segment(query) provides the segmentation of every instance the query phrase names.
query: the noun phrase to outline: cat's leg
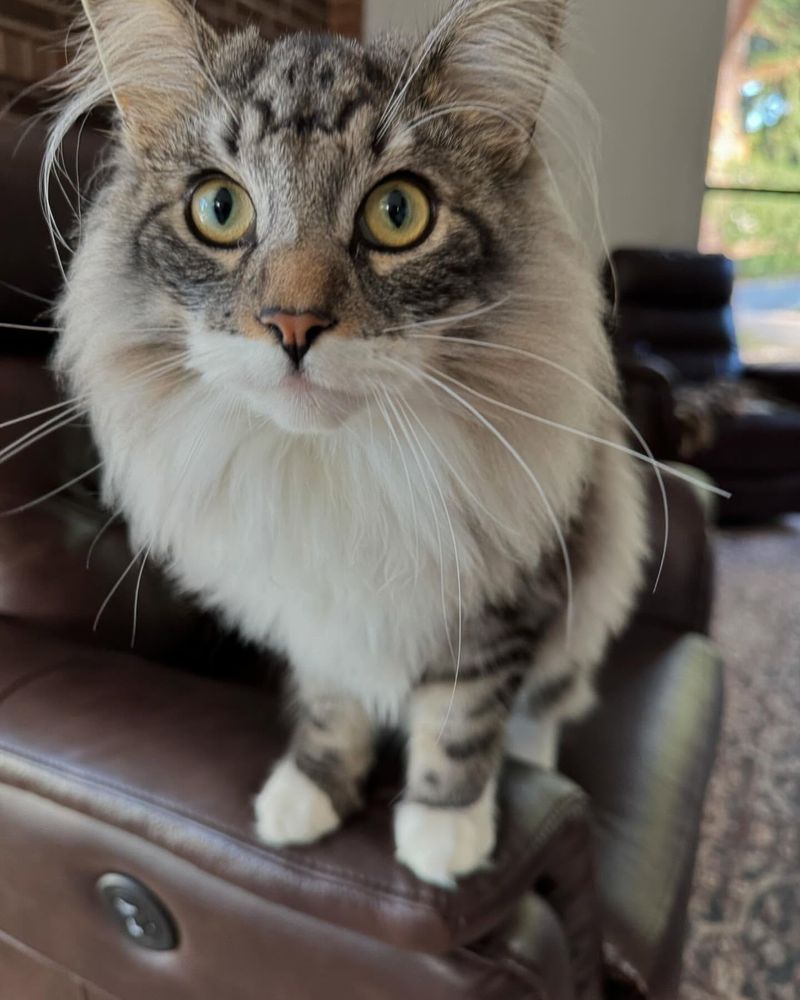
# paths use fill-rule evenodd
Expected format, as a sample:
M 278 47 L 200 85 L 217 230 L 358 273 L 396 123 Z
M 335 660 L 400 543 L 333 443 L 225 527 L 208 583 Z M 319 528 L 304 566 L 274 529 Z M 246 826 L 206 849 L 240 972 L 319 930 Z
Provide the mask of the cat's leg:
M 528 664 L 529 653 L 521 649 L 518 660 L 504 661 L 499 669 L 462 670 L 456 685 L 452 678 L 427 679 L 414 691 L 410 713 L 406 795 L 396 809 L 394 827 L 397 858 L 425 881 L 451 887 L 457 877 L 471 873 L 488 862 L 495 845 L 495 804 L 497 777 L 501 763 L 508 712 Z
M 590 672 L 581 672 L 577 666 L 568 662 L 549 677 L 541 676 L 543 663 L 536 662 L 526 682 L 524 694 L 518 701 L 507 725 L 505 754 L 515 760 L 547 770 L 556 770 L 557 764 L 560 732 L 564 722 L 580 718 L 589 712 L 596 702 Z
M 256 830 L 260 839 L 274 846 L 312 843 L 337 829 L 344 818 L 360 806 L 361 784 L 372 763 L 374 750 L 373 727 L 363 707 L 352 698 L 312 695 L 303 699 L 289 752 L 276 766 L 255 802 Z

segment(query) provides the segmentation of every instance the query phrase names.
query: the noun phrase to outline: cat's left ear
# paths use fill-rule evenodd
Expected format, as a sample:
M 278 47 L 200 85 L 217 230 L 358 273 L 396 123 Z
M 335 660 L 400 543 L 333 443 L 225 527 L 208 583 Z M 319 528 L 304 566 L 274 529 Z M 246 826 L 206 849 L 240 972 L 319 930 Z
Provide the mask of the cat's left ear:
M 89 36 L 78 52 L 77 67 L 83 78 L 77 83 L 94 87 L 113 99 L 119 111 L 127 139 L 135 145 L 146 144 L 169 130 L 177 113 L 191 108 L 206 89 L 203 61 L 215 40 L 213 30 L 185 0 L 81 0 Z
M 419 61 L 424 96 L 432 114 L 458 115 L 475 133 L 485 148 L 511 165 L 520 165 L 528 155 L 531 137 L 549 84 L 555 55 L 561 44 L 568 0 L 459 0 L 425 39 Z

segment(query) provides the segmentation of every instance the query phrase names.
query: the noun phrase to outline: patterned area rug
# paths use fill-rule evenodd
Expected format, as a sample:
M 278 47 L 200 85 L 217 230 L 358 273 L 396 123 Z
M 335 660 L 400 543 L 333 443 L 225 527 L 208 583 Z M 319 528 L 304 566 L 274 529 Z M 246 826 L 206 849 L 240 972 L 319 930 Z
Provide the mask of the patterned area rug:
M 770 528 L 721 531 L 718 546 L 718 593 L 714 630 L 726 663 L 727 702 L 723 738 L 708 797 L 691 908 L 691 929 L 686 952 L 682 1000 L 796 1000 L 800 995 L 800 519 L 790 519 Z

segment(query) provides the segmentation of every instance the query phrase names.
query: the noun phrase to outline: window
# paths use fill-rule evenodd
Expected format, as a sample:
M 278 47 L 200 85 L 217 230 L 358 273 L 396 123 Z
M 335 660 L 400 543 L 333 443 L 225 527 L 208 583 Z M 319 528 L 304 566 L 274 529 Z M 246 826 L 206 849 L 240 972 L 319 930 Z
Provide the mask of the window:
M 700 246 L 703 251 L 725 253 L 736 262 L 738 277 L 734 303 L 740 346 L 746 362 L 800 363 L 800 0 L 731 0 L 726 47 L 721 64 L 709 159 Z

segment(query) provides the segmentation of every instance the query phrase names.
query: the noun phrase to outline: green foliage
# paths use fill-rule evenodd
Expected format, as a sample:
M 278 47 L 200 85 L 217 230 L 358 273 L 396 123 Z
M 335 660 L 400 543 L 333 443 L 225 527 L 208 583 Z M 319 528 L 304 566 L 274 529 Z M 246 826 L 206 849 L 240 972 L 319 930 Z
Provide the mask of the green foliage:
M 738 272 L 741 277 L 783 276 L 800 273 L 800 195 L 766 195 L 749 192 L 712 192 L 707 193 L 704 209 L 705 225 L 714 235 L 716 243 L 736 259 Z
M 755 9 L 752 22 L 757 34 L 770 40 L 785 55 L 800 55 L 800 3 L 796 0 L 760 0 Z

